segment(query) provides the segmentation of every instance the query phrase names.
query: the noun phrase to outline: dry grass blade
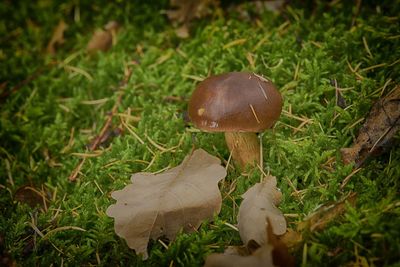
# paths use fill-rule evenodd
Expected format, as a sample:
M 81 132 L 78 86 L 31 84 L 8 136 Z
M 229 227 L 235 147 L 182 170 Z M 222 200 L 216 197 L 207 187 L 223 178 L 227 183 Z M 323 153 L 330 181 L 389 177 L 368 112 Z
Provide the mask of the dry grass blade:
M 44 239 L 46 239 L 53 234 L 57 232 L 69 230 L 76 230 L 85 232 L 86 230 L 79 227 L 73 226 L 64 226 L 60 227 L 53 229 L 49 231 L 44 235 L 41 237 Z

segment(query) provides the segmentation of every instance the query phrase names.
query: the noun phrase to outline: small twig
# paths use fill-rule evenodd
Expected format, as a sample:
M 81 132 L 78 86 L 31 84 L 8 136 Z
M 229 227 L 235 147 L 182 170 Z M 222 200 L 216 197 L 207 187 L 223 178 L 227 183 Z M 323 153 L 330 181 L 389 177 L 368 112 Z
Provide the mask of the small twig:
M 363 35 L 362 39 L 364 46 L 365 49 L 367 53 L 369 58 L 373 58 L 373 54 L 371 52 L 366 39 Z
M 71 181 L 75 181 L 78 175 L 79 174 L 82 167 L 85 162 L 86 158 L 82 158 L 79 162 L 78 164 L 69 177 L 70 182 Z
M 362 0 L 356 0 L 356 8 L 352 18 L 351 27 L 354 27 L 356 23 L 356 19 L 359 15 L 361 8 Z
M 132 73 L 132 69 L 128 67 L 125 72 L 124 78 L 119 87 L 120 91 L 119 95 L 114 105 L 105 122 L 103 127 L 98 135 L 88 148 L 89 151 L 93 151 L 97 149 L 99 144 L 100 144 L 101 140 L 103 140 L 105 135 L 111 126 L 113 117 L 117 112 L 118 108 L 121 103 L 124 90 L 120 90 L 125 87 L 128 82 L 130 78 Z M 83 166 L 85 162 L 86 158 L 82 158 L 79 162 L 75 169 L 74 169 L 69 177 L 69 181 L 75 181 L 79 175 L 80 171 Z
M 264 91 L 260 83 L 257 81 L 258 83 L 258 87 L 263 95 L 265 99 L 267 102 L 268 104 L 269 100 L 268 102 L 268 97 Z
M 256 120 L 259 125 L 261 123 L 255 111 L 254 107 L 250 104 L 249 105 Z
M 362 168 L 358 168 L 356 169 L 350 173 L 347 177 L 345 177 L 341 185 L 340 184 L 340 189 L 343 190 L 344 188 L 350 180 L 352 176 L 359 172 L 361 169 Z
M 346 60 L 348 67 L 349 68 L 351 72 L 355 74 L 359 80 L 363 80 L 364 78 L 363 76 L 358 73 L 358 71 L 359 65 L 354 68 L 352 67 L 351 63 L 347 60 Z

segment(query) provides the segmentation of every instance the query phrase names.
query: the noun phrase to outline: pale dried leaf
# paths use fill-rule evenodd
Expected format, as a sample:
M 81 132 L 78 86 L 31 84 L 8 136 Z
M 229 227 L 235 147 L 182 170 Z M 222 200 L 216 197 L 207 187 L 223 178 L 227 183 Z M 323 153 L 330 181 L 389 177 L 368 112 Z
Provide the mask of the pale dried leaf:
M 68 26 L 63 20 L 60 20 L 58 24 L 55 28 L 53 32 L 52 37 L 49 42 L 47 46 L 46 50 L 48 54 L 55 55 L 56 53 L 56 46 L 59 45 L 63 44 L 65 42 L 64 35 L 65 30 L 69 27 Z
M 236 248 L 230 247 L 222 254 L 211 254 L 206 258 L 205 267 L 256 267 L 263 266 L 274 267 L 272 266 L 290 267 L 294 266 L 294 258 L 289 254 L 287 246 L 279 240 L 273 232 L 272 224 L 268 218 L 268 223 L 264 230 L 266 243 L 259 247 L 253 239 L 247 244 L 253 244 L 252 247 L 257 247 L 251 255 L 246 255 L 246 251 L 251 251 L 254 249 L 248 247 L 245 251 L 241 246 Z
M 274 234 L 280 235 L 286 233 L 286 221 L 281 211 L 275 206 L 279 204 L 281 197 L 281 193 L 276 187 L 276 177 L 270 176 L 265 178 L 263 182 L 255 184 L 242 196 L 244 199 L 239 208 L 238 221 L 238 228 L 242 240 L 246 245 L 250 240 L 254 240 L 261 245 L 266 243 L 266 231 L 265 233 L 267 217 L 271 222 Z
M 177 167 L 156 175 L 145 173 L 134 174 L 131 179 L 132 183 L 128 185 L 123 189 L 112 193 L 112 197 L 117 200 L 116 204 L 110 206 L 107 210 L 107 215 L 115 218 L 115 232 L 126 240 L 129 247 L 135 250 L 137 254 L 143 254 L 143 258 L 147 259 L 147 245 L 150 239 L 156 239 L 164 235 L 171 241 L 182 228 L 186 232 L 191 232 L 198 228 L 203 220 L 212 219 L 214 215 L 219 213 L 221 206 L 221 195 L 217 183 L 226 176 L 225 168 L 220 165 L 220 160 L 199 148 L 186 157 L 184 161 Z

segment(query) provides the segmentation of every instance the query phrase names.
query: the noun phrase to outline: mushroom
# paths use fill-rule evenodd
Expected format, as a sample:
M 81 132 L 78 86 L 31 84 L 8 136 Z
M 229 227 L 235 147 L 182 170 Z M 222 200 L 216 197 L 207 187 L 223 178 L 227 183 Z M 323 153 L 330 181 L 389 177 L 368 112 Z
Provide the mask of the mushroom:
M 259 141 L 256 134 L 272 127 L 279 117 L 282 109 L 282 98 L 279 92 L 272 83 L 272 82 L 254 73 L 246 72 L 231 72 L 214 76 L 208 77 L 199 84 L 194 91 L 189 102 L 188 109 L 189 118 L 195 126 L 201 130 L 208 132 L 224 132 L 227 145 L 232 155 L 233 159 L 240 168 L 244 168 L 248 164 L 255 166 L 260 163 L 260 156 Z

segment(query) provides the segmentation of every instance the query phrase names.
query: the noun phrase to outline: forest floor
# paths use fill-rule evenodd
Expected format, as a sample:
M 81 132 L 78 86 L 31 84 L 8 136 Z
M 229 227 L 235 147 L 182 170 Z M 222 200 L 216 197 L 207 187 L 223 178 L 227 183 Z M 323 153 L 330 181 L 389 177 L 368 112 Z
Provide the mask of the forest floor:
M 340 149 L 352 145 L 373 104 L 400 83 L 400 1 L 377 1 L 377 3 L 339 1 L 315 1 L 308 5 L 289 4 L 276 12 L 261 4 L 223 1 L 204 14 L 182 12 L 171 22 L 164 11 L 171 8 L 166 0 L 150 5 L 140 1 L 127 2 L 43 1 L 1 1 L 0 6 L 0 209 L 0 265 L 39 266 L 202 266 L 207 255 L 213 252 L 222 252 L 229 245 L 242 245 L 236 227 L 238 210 L 244 191 L 259 181 L 264 172 L 275 176 L 282 194 L 281 209 L 290 228 L 297 231 L 308 215 L 324 205 L 332 217 L 325 216 L 320 227 L 310 227 L 302 232 L 302 240 L 289 249 L 298 266 L 400 266 L 400 150 L 398 144 L 388 148 L 386 152 L 367 161 L 359 167 L 343 164 Z M 201 132 L 186 120 L 187 103 L 196 85 L 207 76 L 232 71 L 250 71 L 270 79 L 282 94 L 284 101 L 281 117 L 272 129 L 262 134 L 263 171 L 258 168 L 242 173 L 229 164 L 227 177 L 219 184 L 223 201 L 220 215 L 204 223 L 192 234 L 180 233 L 172 243 L 165 240 L 151 241 L 148 247 L 149 259 L 143 262 L 114 231 L 114 220 L 104 212 L 114 201 L 109 194 L 130 183 L 130 175 L 142 171 L 158 173 L 176 166 L 195 148 L 201 148 L 220 159 L 225 167 L 230 156 L 222 134 Z M 109 50 L 88 52 L 87 45 L 95 31 L 111 21 L 117 21 L 120 27 L 110 31 L 112 38 L 99 43 Z M 189 29 L 188 38 L 179 38 L 185 33 L 179 18 Z

